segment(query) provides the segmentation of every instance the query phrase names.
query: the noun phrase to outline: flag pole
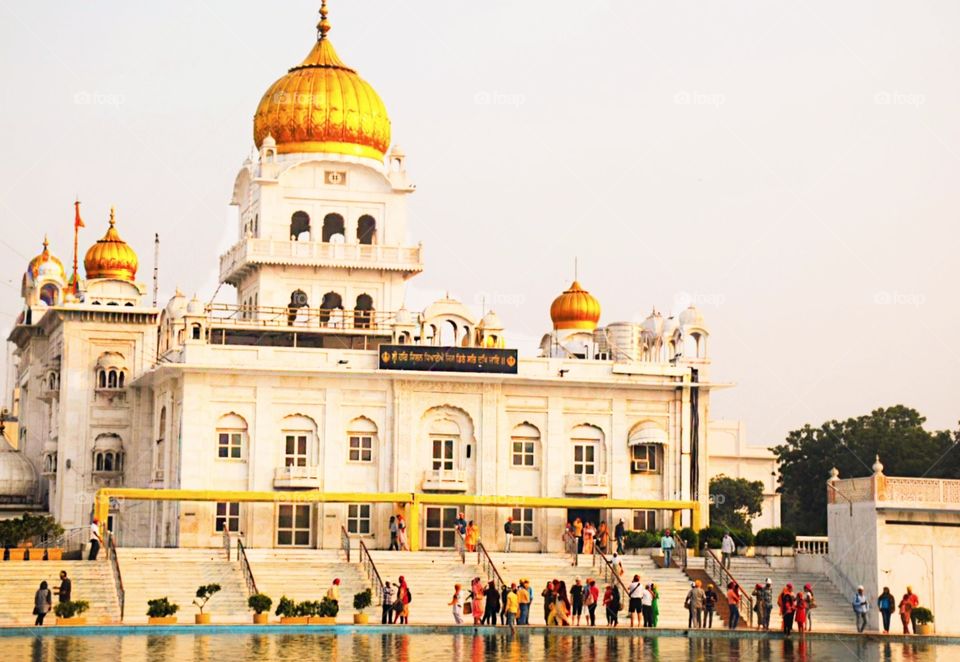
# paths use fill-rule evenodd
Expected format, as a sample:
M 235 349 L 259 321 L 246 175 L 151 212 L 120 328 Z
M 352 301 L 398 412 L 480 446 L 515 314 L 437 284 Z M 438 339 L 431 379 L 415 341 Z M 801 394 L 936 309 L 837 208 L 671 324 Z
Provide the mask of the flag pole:
M 78 238 L 79 228 L 85 226 L 81 218 L 79 209 L 80 205 L 79 199 L 76 199 L 74 204 L 75 208 L 74 236 L 73 249 L 73 272 L 71 278 L 71 284 L 73 289 L 74 295 L 78 294 L 79 290 L 78 263 Z

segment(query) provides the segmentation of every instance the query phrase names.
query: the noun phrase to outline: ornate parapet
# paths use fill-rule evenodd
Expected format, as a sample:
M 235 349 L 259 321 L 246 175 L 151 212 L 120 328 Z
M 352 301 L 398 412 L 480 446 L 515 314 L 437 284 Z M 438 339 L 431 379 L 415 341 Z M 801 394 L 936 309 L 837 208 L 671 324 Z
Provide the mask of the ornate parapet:
M 888 507 L 893 505 L 904 508 L 960 510 L 960 480 L 899 477 L 889 477 L 883 474 L 883 467 L 878 458 L 873 467 L 874 472 L 871 476 L 846 479 L 840 479 L 836 469 L 831 471 L 831 477 L 827 482 L 827 504 L 871 502 Z

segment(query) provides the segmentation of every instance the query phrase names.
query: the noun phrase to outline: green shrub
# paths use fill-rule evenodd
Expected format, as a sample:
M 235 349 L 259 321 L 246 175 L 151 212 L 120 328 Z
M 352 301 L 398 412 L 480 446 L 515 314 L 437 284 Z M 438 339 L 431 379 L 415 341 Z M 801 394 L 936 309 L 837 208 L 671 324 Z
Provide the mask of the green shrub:
M 796 542 L 796 535 L 792 530 L 785 528 L 767 528 L 759 531 L 756 535 L 755 540 L 755 544 L 759 546 L 772 547 L 793 547 Z
M 221 585 L 214 583 L 206 585 L 201 585 L 196 592 L 196 599 L 192 603 L 199 608 L 201 614 L 203 613 L 203 609 L 206 604 L 213 595 L 221 590 Z
M 653 532 L 641 530 L 638 531 L 630 530 L 625 532 L 625 547 L 628 549 L 644 549 L 659 546 L 659 536 Z
M 170 603 L 167 597 L 149 600 L 148 601 L 147 617 L 158 618 L 172 616 L 179 610 L 179 605 L 174 603 Z
M 372 602 L 372 590 L 368 588 L 365 590 L 355 594 L 353 600 L 353 606 L 356 611 L 360 613 L 365 609 L 371 606 Z
M 64 530 L 52 516 L 36 516 L 25 513 L 21 518 L 0 521 L 0 547 L 16 547 L 21 543 L 35 537 L 45 540 L 50 540 L 63 534 Z
M 275 615 L 282 617 L 292 617 L 297 615 L 297 604 L 292 600 L 282 595 L 275 612 Z
M 320 603 L 317 612 L 318 615 L 322 617 L 336 617 L 339 612 L 339 607 L 338 602 L 328 597 L 324 597 Z
M 728 532 L 730 533 L 737 547 L 748 547 L 753 545 L 755 537 L 750 530 L 733 530 L 711 525 L 700 530 L 699 535 L 699 543 L 701 546 L 705 544 L 712 549 L 720 549 L 724 534 Z
M 934 616 L 931 610 L 925 607 L 918 607 L 912 610 L 911 614 L 915 619 L 918 624 L 923 625 L 929 624 L 934 622 Z
M 252 594 L 248 599 L 248 607 L 254 610 L 258 615 L 269 611 L 272 605 L 272 599 L 267 595 L 260 593 Z
M 66 619 L 81 615 L 89 609 L 89 602 L 80 600 L 76 601 L 66 601 L 57 603 L 54 608 L 54 612 L 57 617 Z
M 699 549 L 700 546 L 699 541 L 699 534 L 690 527 L 685 527 L 679 531 L 679 537 L 684 541 L 688 548 L 694 550 Z
M 304 616 L 311 617 L 318 616 L 320 612 L 321 603 L 317 601 L 304 601 L 296 604 L 295 613 L 296 611 L 296 616 Z

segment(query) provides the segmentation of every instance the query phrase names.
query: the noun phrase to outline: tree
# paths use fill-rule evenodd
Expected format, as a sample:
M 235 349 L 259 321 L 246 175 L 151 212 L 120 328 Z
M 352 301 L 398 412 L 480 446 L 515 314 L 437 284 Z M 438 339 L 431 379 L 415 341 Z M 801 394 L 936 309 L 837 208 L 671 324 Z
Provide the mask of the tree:
M 721 474 L 712 478 L 709 483 L 710 501 L 710 521 L 712 526 L 739 531 L 751 531 L 750 520 L 761 513 L 763 497 L 763 483 L 759 481 L 749 481 L 743 478 L 732 478 Z
M 947 431 L 929 432 L 922 427 L 926 419 L 912 408 L 898 405 L 844 421 L 829 420 L 817 428 L 808 425 L 789 433 L 784 443 L 773 449 L 780 462 L 780 492 L 782 496 L 782 520 L 784 525 L 802 535 L 826 535 L 826 484 L 831 468 L 836 467 L 842 478 L 870 476 L 876 455 L 880 457 L 887 475 L 909 477 L 960 478 L 960 454 L 957 450 L 960 433 Z

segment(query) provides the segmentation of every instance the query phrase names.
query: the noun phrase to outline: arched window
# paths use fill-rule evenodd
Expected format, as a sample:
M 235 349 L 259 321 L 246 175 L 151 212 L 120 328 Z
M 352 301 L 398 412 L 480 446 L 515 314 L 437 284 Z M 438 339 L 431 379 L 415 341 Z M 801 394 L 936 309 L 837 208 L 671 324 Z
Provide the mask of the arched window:
M 373 317 L 373 300 L 371 296 L 365 293 L 359 295 L 356 300 L 355 313 L 355 324 L 356 328 L 370 328 Z
M 591 425 L 579 425 L 572 430 L 571 437 L 573 448 L 573 473 L 577 475 L 596 475 L 602 472 L 601 466 L 603 434 L 599 428 Z
M 307 295 L 301 288 L 291 292 L 290 301 L 287 307 L 287 314 L 288 324 L 292 325 L 297 321 L 300 314 L 300 309 L 304 308 L 308 308 L 309 304 Z
M 55 284 L 47 283 L 41 287 L 39 298 L 42 302 L 49 306 L 55 306 L 59 301 L 59 289 Z
M 315 462 L 316 425 L 310 418 L 300 415 L 292 415 L 284 418 L 282 422 L 282 432 L 284 443 L 284 467 L 300 467 L 313 466 Z
M 97 436 L 95 440 L 93 450 L 94 472 L 103 473 L 118 473 L 122 471 L 123 457 L 123 451 L 122 440 L 118 435 L 111 433 L 105 433 Z
M 334 213 L 329 213 L 324 218 L 322 232 L 322 242 L 329 242 L 342 243 L 345 237 L 345 223 L 343 218 L 340 214 Z
M 118 388 L 118 374 L 116 370 L 112 369 L 108 371 L 107 378 L 107 388 Z
M 363 215 L 358 219 L 357 234 L 357 239 L 359 244 L 364 244 L 368 245 L 376 243 L 376 221 L 371 215 Z
M 348 429 L 348 461 L 366 463 L 373 462 L 377 436 L 377 427 L 371 420 L 365 417 L 358 417 L 350 422 Z
M 321 324 L 326 324 L 330 321 L 331 315 L 331 311 L 339 309 L 339 310 L 343 310 L 342 299 L 341 295 L 335 292 L 331 291 L 324 294 L 321 304 L 319 315 Z
M 669 439 L 665 430 L 658 423 L 651 421 L 643 421 L 632 428 L 628 436 L 628 446 L 630 450 L 631 466 L 631 473 L 635 474 L 652 473 L 661 473 L 663 453 L 662 449 Z
M 106 371 L 102 369 L 98 371 L 97 382 L 98 388 L 106 388 L 107 384 L 106 377 Z
M 455 421 L 445 418 L 440 418 L 433 422 L 429 431 L 432 448 L 432 469 L 436 472 L 451 472 L 455 470 L 459 463 L 458 453 L 461 433 L 459 426 Z
M 305 211 L 297 211 L 291 216 L 290 234 L 292 241 L 308 241 L 311 239 L 310 234 L 310 217 Z
M 195 340 L 200 340 L 202 333 L 202 329 L 200 324 L 193 324 L 191 330 L 191 338 Z
M 511 435 L 511 466 L 529 468 L 534 468 L 538 466 L 538 461 L 540 433 L 536 427 L 528 423 L 524 423 L 514 428 Z
M 247 435 L 247 424 L 244 418 L 234 413 L 230 413 L 220 417 L 217 424 L 216 434 L 218 459 L 241 460 L 246 458 Z

